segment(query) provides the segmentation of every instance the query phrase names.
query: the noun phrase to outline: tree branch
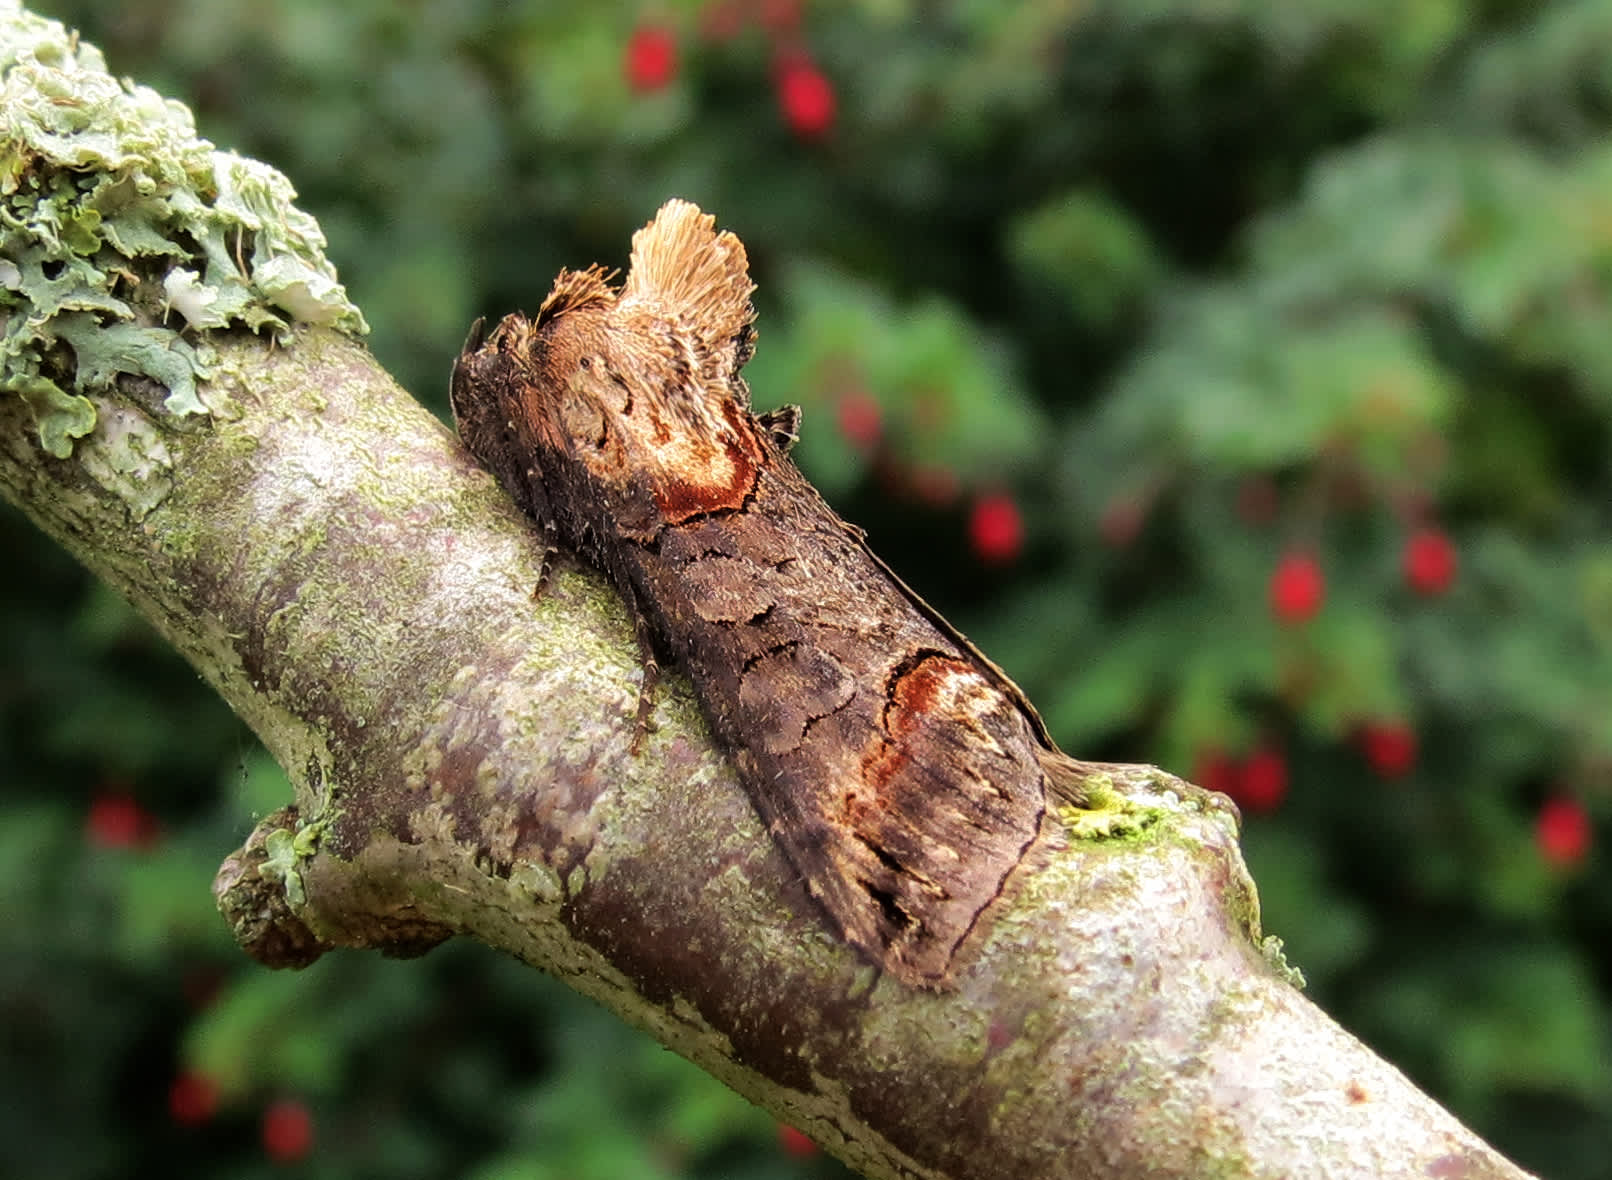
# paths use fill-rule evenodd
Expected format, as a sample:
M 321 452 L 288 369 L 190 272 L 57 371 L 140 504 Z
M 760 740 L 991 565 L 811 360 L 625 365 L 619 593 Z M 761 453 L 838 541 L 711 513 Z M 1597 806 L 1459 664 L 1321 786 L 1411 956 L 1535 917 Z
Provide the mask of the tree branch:
M 639 675 L 631 624 L 598 576 L 566 565 L 536 600 L 538 545 L 523 519 L 449 434 L 337 327 L 298 325 L 275 344 L 246 329 L 273 324 L 242 312 L 197 335 L 196 411 L 152 365 L 94 369 L 83 321 L 53 334 L 42 296 L 11 283 L 5 386 L 24 395 L 40 379 L 85 400 L 65 429 L 57 398 L 0 397 L 0 491 L 140 609 L 250 724 L 293 778 L 296 805 L 267 818 L 219 873 L 219 903 L 246 948 L 273 965 L 299 965 L 336 946 L 411 954 L 465 933 L 563 977 L 871 1176 L 1059 1176 L 1516 1177 L 1521 1175 L 1303 998 L 1259 933 L 1256 897 L 1237 850 L 1235 818 L 1212 798 L 1150 767 L 1108 767 L 1111 809 L 1066 816 L 1064 843 L 1030 864 L 952 991 L 915 991 L 882 976 L 839 941 L 767 836 L 679 680 L 660 692 L 643 752 L 629 752 Z M 140 279 L 127 316 L 102 308 L 94 327 L 137 326 L 177 355 L 181 340 L 163 324 L 174 271 L 188 266 L 216 291 L 219 261 L 188 248 L 183 255 L 132 252 L 123 262 Z M 5 49 L 9 86 L 26 63 L 34 86 L 105 87 L 97 59 L 68 46 L 59 26 L 14 15 L 8 36 L 56 46 L 54 55 Z M 22 193 L 72 183 L 90 201 L 89 173 L 127 179 L 128 161 L 75 162 L 30 143 Z M 260 307 L 309 319 L 268 290 L 272 273 L 257 256 L 238 270 Z M 36 226 L 7 230 L 5 258 L 49 246 Z M 218 209 L 224 188 L 181 168 L 201 205 Z M 244 232 L 249 244 L 274 234 L 267 224 Z

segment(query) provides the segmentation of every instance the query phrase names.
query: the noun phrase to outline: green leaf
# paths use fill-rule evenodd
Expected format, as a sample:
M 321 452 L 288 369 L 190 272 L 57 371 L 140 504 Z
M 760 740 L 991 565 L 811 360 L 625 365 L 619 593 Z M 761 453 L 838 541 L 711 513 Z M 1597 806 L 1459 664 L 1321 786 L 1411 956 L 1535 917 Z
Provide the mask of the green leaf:
M 1101 327 L 1111 323 L 1125 308 L 1138 302 L 1158 279 L 1163 269 L 1145 232 L 1130 212 L 1101 194 L 1080 187 L 1051 199 L 1014 222 L 1009 232 L 1009 250 L 1018 266 L 1051 282 L 1065 296 L 1073 315 Z

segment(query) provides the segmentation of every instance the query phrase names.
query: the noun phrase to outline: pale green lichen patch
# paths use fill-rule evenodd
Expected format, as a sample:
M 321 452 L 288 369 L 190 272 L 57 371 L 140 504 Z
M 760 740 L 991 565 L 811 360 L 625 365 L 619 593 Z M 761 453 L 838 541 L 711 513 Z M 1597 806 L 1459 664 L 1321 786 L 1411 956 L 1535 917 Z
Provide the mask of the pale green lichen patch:
M 1282 939 L 1274 935 L 1267 935 L 1258 943 L 1261 955 L 1276 974 L 1297 988 L 1302 990 L 1308 985 L 1302 970 L 1287 960 Z
M 1084 782 L 1086 798 L 1083 806 L 1066 806 L 1059 808 L 1058 814 L 1066 832 L 1072 839 L 1097 841 L 1118 839 L 1139 835 L 1160 822 L 1165 816 L 1164 808 L 1142 804 L 1115 789 L 1111 778 L 1104 774 L 1095 774 Z
M 208 412 L 196 390 L 211 351 L 182 340 L 179 333 L 237 326 L 270 330 L 286 341 L 292 322 L 331 325 L 356 334 L 368 329 L 324 256 L 325 240 L 315 220 L 293 205 L 294 191 L 286 177 L 266 165 L 219 150 L 197 136 L 192 116 L 184 106 L 109 75 L 100 53 L 55 22 L 29 14 L 14 0 L 0 0 L 0 388 L 25 398 L 47 453 L 65 458 L 97 421 L 90 394 L 108 390 L 119 374 L 144 375 L 169 390 L 163 409 L 174 416 Z
M 259 867 L 259 875 L 264 878 L 279 881 L 286 899 L 292 907 L 299 907 L 306 902 L 306 892 L 300 869 L 300 864 L 316 851 L 321 832 L 319 825 L 309 825 L 294 831 L 278 827 L 264 837 L 266 859 Z

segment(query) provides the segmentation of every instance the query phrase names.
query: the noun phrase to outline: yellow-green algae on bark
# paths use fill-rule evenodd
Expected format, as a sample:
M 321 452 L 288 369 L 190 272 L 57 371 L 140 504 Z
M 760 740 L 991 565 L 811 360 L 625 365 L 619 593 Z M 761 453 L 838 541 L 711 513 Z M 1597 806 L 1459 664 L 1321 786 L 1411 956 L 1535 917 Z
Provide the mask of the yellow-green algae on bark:
M 64 459 L 97 422 L 93 394 L 107 390 L 121 373 L 148 377 L 168 390 L 162 409 L 173 415 L 206 413 L 195 382 L 207 376 L 211 352 L 198 332 L 235 325 L 285 335 L 291 322 L 331 325 L 356 334 L 368 329 L 324 255 L 325 240 L 314 218 L 293 206 L 294 190 L 284 175 L 262 163 L 220 150 L 198 136 L 190 110 L 154 91 L 110 76 L 101 53 L 58 23 L 24 11 L 16 0 L 0 0 L 0 323 L 0 387 L 28 402 L 45 451 Z

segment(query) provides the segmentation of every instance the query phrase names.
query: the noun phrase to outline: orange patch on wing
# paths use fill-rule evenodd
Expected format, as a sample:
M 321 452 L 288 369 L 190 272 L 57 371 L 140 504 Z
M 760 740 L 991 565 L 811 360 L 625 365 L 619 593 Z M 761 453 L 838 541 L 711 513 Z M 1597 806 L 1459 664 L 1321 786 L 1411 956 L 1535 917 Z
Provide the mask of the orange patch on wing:
M 882 807 L 881 800 L 889 783 L 900 777 L 911 760 L 910 753 L 900 744 L 881 735 L 874 738 L 870 749 L 864 753 L 862 778 L 859 786 L 847 792 L 843 801 L 843 811 L 848 821 L 854 824 Z
M 898 738 L 912 732 L 930 715 L 937 713 L 953 715 L 972 698 L 977 698 L 991 686 L 972 666 L 960 660 L 941 656 L 929 656 L 905 673 L 893 687 L 885 714 L 887 727 L 892 736 Z
M 843 801 L 845 814 L 851 819 L 881 807 L 880 799 L 887 785 L 905 774 L 912 759 L 910 738 L 928 724 L 972 723 L 982 703 L 988 703 L 993 688 L 976 669 L 963 661 L 933 654 L 904 673 L 892 687 L 884 715 L 885 733 L 877 735 L 862 754 L 863 782 L 874 788 L 867 795 L 852 790 Z

